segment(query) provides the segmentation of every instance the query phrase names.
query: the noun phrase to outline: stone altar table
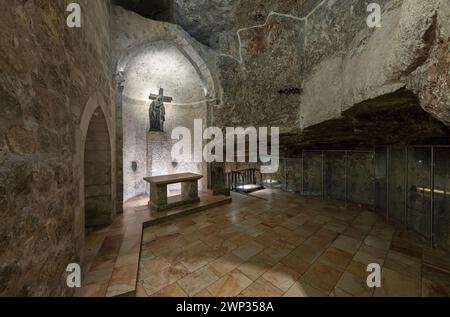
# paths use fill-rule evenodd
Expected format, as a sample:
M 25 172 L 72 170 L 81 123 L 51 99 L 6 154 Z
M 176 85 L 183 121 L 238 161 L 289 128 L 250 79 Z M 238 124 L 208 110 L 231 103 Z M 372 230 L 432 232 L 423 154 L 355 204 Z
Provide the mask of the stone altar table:
M 184 205 L 200 202 L 198 191 L 198 180 L 202 179 L 203 175 L 191 173 L 182 173 L 180 174 L 176 174 L 144 178 L 144 180 L 150 184 L 150 200 L 149 205 L 153 210 L 160 211 L 164 211 Z M 168 197 L 167 186 L 173 184 L 177 184 L 182 183 L 182 190 L 180 195 L 172 197 Z

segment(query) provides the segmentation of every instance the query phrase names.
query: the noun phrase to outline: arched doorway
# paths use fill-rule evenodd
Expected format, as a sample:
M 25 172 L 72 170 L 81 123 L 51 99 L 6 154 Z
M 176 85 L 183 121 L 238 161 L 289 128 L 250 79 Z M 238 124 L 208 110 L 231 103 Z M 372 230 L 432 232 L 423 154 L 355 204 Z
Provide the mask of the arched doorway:
M 101 108 L 99 106 L 95 111 L 90 121 L 86 136 L 84 155 L 84 171 L 85 221 L 86 235 L 92 228 L 109 225 L 112 221 L 112 211 L 113 206 L 112 197 L 112 183 L 111 148 L 110 138 L 106 119 Z

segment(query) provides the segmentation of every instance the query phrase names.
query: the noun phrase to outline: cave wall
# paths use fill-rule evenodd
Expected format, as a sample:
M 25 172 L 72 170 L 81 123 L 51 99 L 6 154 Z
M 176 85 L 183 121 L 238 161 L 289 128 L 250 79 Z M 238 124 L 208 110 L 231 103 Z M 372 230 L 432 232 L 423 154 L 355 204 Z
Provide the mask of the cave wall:
M 101 108 L 99 106 L 94 113 L 90 121 L 85 143 L 84 177 L 85 191 L 85 226 L 88 230 L 92 228 L 107 226 L 112 223 L 115 215 L 113 211 L 112 199 L 111 150 L 110 138 L 107 124 Z
M 392 93 L 402 88 L 408 89 L 420 96 L 420 106 L 444 123 L 447 110 L 445 106 L 439 111 L 429 111 L 430 103 L 435 103 L 432 98 L 426 98 L 428 88 L 435 87 L 435 83 L 441 80 L 438 90 L 441 95 L 448 96 L 448 84 L 446 80 L 438 79 L 443 74 L 433 74 L 433 65 L 439 62 L 432 52 L 444 48 L 448 55 L 448 36 L 441 32 L 448 27 L 448 22 L 445 18 L 448 14 L 448 6 L 446 1 L 437 1 L 396 0 L 380 2 L 383 6 L 382 19 L 382 27 L 377 29 L 369 29 L 365 23 L 367 1 L 354 1 L 346 0 L 323 6 L 314 12 L 308 20 L 307 34 L 321 35 L 307 42 L 304 90 L 300 115 L 302 129 L 329 120 L 338 118 L 346 111 L 362 102 Z M 317 94 L 319 88 L 321 93 Z
M 297 129 L 300 124 L 298 118 L 295 114 L 299 112 L 300 98 L 299 94 L 287 94 L 279 92 L 297 91 L 301 88 L 303 68 L 305 17 L 319 4 L 321 0 L 269 0 L 247 1 L 235 0 L 198 2 L 181 0 L 175 0 L 174 5 L 175 21 L 200 42 L 214 49 L 216 53 L 215 64 L 223 96 L 211 110 L 211 121 L 217 126 L 279 126 L 283 132 Z
M 382 7 L 382 28 L 369 28 L 366 22 L 368 16 L 367 5 L 373 1 L 366 0 L 280 1 L 247 1 L 196 2 L 177 0 L 174 7 L 176 21 L 195 38 L 216 50 L 216 66 L 223 92 L 221 103 L 215 106 L 213 115 L 216 125 L 280 126 L 282 134 L 294 136 L 286 142 L 296 141 L 307 145 L 321 142 L 320 138 L 328 136 L 328 129 L 321 129 L 324 123 L 336 122 L 333 129 L 346 129 L 341 138 L 344 143 L 349 136 L 368 122 L 346 115 L 373 100 L 375 109 L 381 107 L 389 117 L 389 112 L 405 105 L 394 101 L 403 96 L 396 96 L 396 92 L 409 91 L 414 97 L 413 103 L 409 105 L 417 114 L 420 110 L 431 116 L 418 123 L 424 130 L 440 130 L 439 123 L 449 126 L 449 84 L 448 71 L 449 49 L 448 44 L 450 28 L 449 24 L 450 4 L 444 0 L 381 0 L 376 2 Z M 305 130 L 314 130 L 317 126 L 319 138 L 299 142 Z M 282 92 L 300 87 L 300 93 L 287 94 Z M 376 141 L 367 138 L 363 141 L 371 144 Z M 397 140 L 380 140 L 387 144 Z M 392 122 L 387 120 L 384 127 L 389 127 Z M 379 125 L 383 129 L 383 119 Z
M 84 240 L 83 181 L 83 143 L 90 117 L 81 124 L 86 108 L 102 106 L 110 131 L 114 131 L 114 108 L 110 107 L 112 95 L 109 34 L 110 30 L 109 2 L 101 0 L 79 0 L 82 10 L 82 28 L 69 29 L 66 24 L 66 6 L 70 1 L 2 1 L 0 5 L 1 12 L 0 61 L 2 72 L 0 79 L 0 97 L 2 110 L 0 114 L 0 209 L 0 296 L 52 296 L 71 295 L 73 291 L 66 286 L 66 268 L 69 263 L 80 263 Z

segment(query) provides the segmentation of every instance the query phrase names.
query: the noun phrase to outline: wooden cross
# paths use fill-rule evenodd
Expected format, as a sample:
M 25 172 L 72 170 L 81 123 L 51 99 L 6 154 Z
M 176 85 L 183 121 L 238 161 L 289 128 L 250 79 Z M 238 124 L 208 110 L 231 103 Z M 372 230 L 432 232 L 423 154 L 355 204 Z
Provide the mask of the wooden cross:
M 163 102 L 170 103 L 174 100 L 173 99 L 172 97 L 164 96 L 164 89 L 162 88 L 160 88 L 159 93 L 159 95 L 151 94 L 149 98 L 151 100 L 155 100 L 159 98 L 161 98 Z

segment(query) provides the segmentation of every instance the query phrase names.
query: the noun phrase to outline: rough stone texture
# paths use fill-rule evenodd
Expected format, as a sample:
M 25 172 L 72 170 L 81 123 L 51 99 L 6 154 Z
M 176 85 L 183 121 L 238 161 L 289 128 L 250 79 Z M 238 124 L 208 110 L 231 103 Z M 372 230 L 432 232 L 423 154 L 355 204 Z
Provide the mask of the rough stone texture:
M 173 98 L 173 103 L 197 103 L 205 100 L 205 86 L 202 80 L 199 76 L 193 64 L 183 54 L 176 46 L 164 41 L 160 41 L 154 43 L 128 63 L 126 70 L 127 77 L 125 85 L 124 96 L 148 102 L 150 93 L 158 94 L 160 87 L 164 88 L 164 95 L 169 96 Z
M 115 214 L 113 208 L 111 190 L 112 192 L 111 163 L 111 147 L 107 124 L 101 108 L 97 108 L 90 122 L 85 145 L 84 175 L 85 189 L 85 224 L 87 228 L 92 227 L 105 226 L 111 224 Z
M 172 21 L 173 17 L 173 0 L 112 0 L 111 2 L 114 4 L 119 5 L 128 10 L 131 10 L 137 12 L 145 17 L 153 20 L 164 21 Z
M 223 53 L 231 54 L 237 57 L 237 51 L 238 41 L 236 33 L 239 29 L 264 24 L 268 16 L 272 12 L 276 12 L 284 14 L 289 14 L 298 17 L 304 17 L 312 11 L 322 0 L 258 0 L 254 1 L 242 0 L 220 0 L 202 1 L 174 0 L 174 9 L 175 21 L 199 41 L 208 46 L 218 49 Z
M 173 162 L 171 153 L 172 147 L 177 141 L 171 139 L 172 131 L 178 127 L 187 127 L 191 133 L 193 140 L 194 134 L 194 119 L 202 119 L 206 125 L 206 104 L 186 105 L 181 106 L 166 104 L 166 124 L 164 133 L 154 132 L 149 132 L 148 112 L 149 102 L 145 102 L 124 98 L 124 105 L 123 119 L 124 159 L 124 197 L 125 201 L 138 195 L 148 193 L 149 189 L 143 178 L 146 177 L 185 172 L 192 172 L 207 175 L 206 164 L 202 163 Z M 131 167 L 133 161 L 137 162 L 138 168 L 135 173 Z M 174 185 L 170 185 L 169 190 L 179 190 L 180 186 Z M 201 189 L 207 189 L 207 183 L 201 185 Z
M 2 72 L 0 79 L 0 98 L 2 105 L 0 116 L 0 227 L 0 296 L 10 295 L 15 296 L 69 295 L 73 293 L 66 285 L 66 266 L 70 263 L 80 263 L 84 232 L 81 226 L 84 222 L 81 181 L 83 172 L 82 135 L 87 132 L 80 128 L 81 118 L 89 98 L 95 93 L 110 105 L 111 91 L 111 77 L 109 61 L 109 6 L 106 1 L 95 0 L 80 0 L 84 17 L 83 27 L 79 29 L 68 29 L 66 25 L 66 1 L 3 1 L 0 5 L 1 12 L 0 61 Z M 107 109 L 106 119 L 114 129 L 112 120 L 114 109 Z
M 418 134 L 409 133 L 408 117 L 422 117 L 414 123 L 421 130 L 441 130 L 442 126 L 434 119 L 447 123 L 444 119 L 449 110 L 442 101 L 449 92 L 446 86 L 447 71 L 434 72 L 428 81 L 429 75 L 423 72 L 430 72 L 429 64 L 436 65 L 444 62 L 438 52 L 439 48 L 448 52 L 448 38 L 437 37 L 438 30 L 448 27 L 448 21 L 441 16 L 449 16 L 442 1 L 426 1 L 406 0 L 404 1 L 383 1 L 382 28 L 371 30 L 364 24 L 366 14 L 364 2 L 347 1 L 335 2 L 331 1 L 317 10 L 309 17 L 307 33 L 322 34 L 326 41 L 319 38 L 313 41 L 309 40 L 306 49 L 306 59 L 304 89 L 300 115 L 301 128 L 314 131 L 317 126 L 316 135 L 325 121 L 331 124 L 332 120 L 340 120 L 350 112 L 366 112 L 368 116 L 373 111 L 382 110 L 380 118 L 357 121 L 353 116 L 347 135 L 362 128 L 368 134 L 374 129 L 366 128 L 369 120 L 378 121 L 377 131 L 391 137 L 397 133 L 387 133 L 392 127 L 393 112 L 401 112 L 401 107 L 408 106 L 412 108 L 399 117 L 399 132 L 406 139 L 366 138 L 366 142 L 370 144 L 376 140 L 383 143 L 417 141 Z M 416 97 L 412 95 L 408 103 L 402 102 L 402 94 L 397 93 L 406 87 L 420 97 L 420 102 L 415 102 Z M 337 19 L 335 14 L 340 11 L 352 13 L 350 15 L 340 14 L 345 18 Z M 449 135 L 438 131 L 434 136 L 439 137 Z M 435 119 L 429 117 L 421 108 L 431 114 Z M 438 97 L 431 97 L 433 88 Z M 440 110 L 435 109 L 438 102 L 441 106 Z M 424 140 L 430 135 L 425 133 Z M 334 137 L 335 143 L 340 141 Z M 369 102 L 372 107 L 366 107 Z M 322 132 L 322 138 L 327 136 Z M 418 77 L 417 72 L 423 73 Z M 440 82 L 439 87 L 434 84 Z M 364 21 L 357 23 L 351 21 Z
M 227 57 L 220 57 L 218 63 L 218 70 L 223 90 L 223 103 L 219 106 L 214 108 L 214 118 L 219 126 L 237 126 L 241 125 L 266 126 L 280 126 L 284 132 L 299 125 L 298 118 L 294 114 L 300 112 L 300 95 L 289 95 L 281 94 L 280 91 L 291 88 L 301 88 L 302 78 L 302 66 L 304 22 L 277 16 L 272 16 L 265 27 L 247 30 L 241 32 L 243 65 Z
M 450 74 L 449 70 L 450 66 L 450 54 L 449 50 L 450 30 L 450 2 L 442 0 L 438 3 L 437 16 L 433 16 L 432 22 L 437 24 L 430 30 L 437 33 L 429 35 L 434 42 L 432 47 L 425 54 L 423 60 L 427 60 L 415 70 L 408 78 L 407 86 L 418 94 L 423 108 L 448 126 L 450 125 Z
M 285 148 L 283 152 L 289 155 L 295 155 L 300 147 L 323 148 L 342 148 L 363 147 L 386 144 L 396 144 L 406 142 L 414 144 L 448 144 L 449 128 L 426 112 L 420 107 L 418 98 L 412 92 L 405 89 L 401 89 L 393 93 L 362 102 L 342 113 L 341 117 L 316 124 L 303 130 L 301 134 L 282 135 L 281 142 Z
M 217 81 L 215 74 L 211 72 L 215 61 L 215 55 L 213 51 L 207 47 L 200 44 L 179 26 L 174 24 L 154 21 L 146 19 L 132 12 L 128 11 L 116 6 L 112 6 L 112 52 L 114 71 L 123 71 L 138 57 L 142 54 L 154 50 L 154 45 L 161 45 L 160 41 L 167 46 L 175 46 L 194 66 L 198 74 L 202 79 L 205 85 L 207 96 L 214 99 L 218 92 L 216 87 Z M 127 83 L 127 75 L 125 71 L 125 90 Z
M 85 228 L 84 195 L 109 197 L 101 204 L 106 207 L 110 194 L 111 210 L 115 211 L 116 195 L 121 206 L 123 183 L 116 184 L 116 155 L 120 174 L 130 180 L 126 196 L 146 192 L 142 179 L 149 172 L 201 171 L 205 175 L 206 166 L 173 165 L 168 155 L 171 144 L 166 135 L 162 138 L 148 134 L 148 101 L 138 85 L 142 79 L 153 80 L 147 73 L 127 77 L 127 70 L 133 69 L 137 72 L 142 63 L 132 65 L 155 47 L 176 48 L 190 64 L 188 77 L 196 75 L 192 94 L 179 93 L 176 101 L 195 104 L 168 106 L 168 132 L 180 125 L 191 128 L 193 118 L 201 118 L 210 125 L 256 125 L 281 127 L 284 153 L 297 153 L 293 146 L 323 147 L 405 143 L 448 143 L 450 119 L 449 98 L 449 70 L 450 4 L 448 0 L 379 0 L 383 8 L 382 29 L 369 29 L 366 24 L 368 0 L 339 0 L 175 1 L 175 18 L 181 26 L 151 21 L 116 7 L 110 8 L 107 0 L 79 0 L 83 10 L 83 28 L 67 29 L 65 22 L 67 1 L 12 1 L 1 3 L 0 63 L 3 69 L 0 79 L 0 206 L 0 295 L 72 295 L 65 283 L 67 263 L 81 262 Z M 111 157 L 107 162 L 104 175 L 110 174 L 111 182 L 94 184 L 83 174 L 92 175 L 93 169 L 89 165 L 93 154 L 84 151 L 91 119 L 97 111 L 103 112 L 106 122 L 101 138 L 109 136 Z M 317 194 L 322 184 L 317 175 L 322 161 L 317 156 L 310 159 L 311 174 L 304 175 L 307 193 Z M 122 89 L 117 89 L 115 99 L 112 81 L 116 72 L 123 72 L 126 99 L 122 100 Z M 370 190 L 366 182 L 354 181 L 355 197 Z M 395 204 L 391 209 L 403 214 L 400 197 L 390 195 Z M 210 176 L 224 175 L 222 166 L 210 169 Z M 133 158 L 141 168 L 136 175 L 130 173 Z M 399 169 L 395 167 L 391 177 L 404 181 Z M 124 156 L 122 172 L 122 139 L 128 154 L 136 157 Z M 369 159 L 364 157 L 353 160 L 367 166 Z M 354 175 L 355 180 L 368 173 L 366 168 Z M 302 94 L 285 94 L 290 88 Z M 278 180 L 286 169 L 273 176 Z M 155 162 L 165 162 L 161 168 Z
M 368 119 L 372 110 L 378 113 L 376 124 L 379 134 L 393 122 L 405 119 L 409 112 L 413 113 L 414 126 L 427 131 L 445 130 L 437 133 L 436 138 L 447 136 L 447 132 L 439 122 L 449 125 L 448 48 L 450 6 L 447 1 L 437 0 L 426 1 L 412 0 L 383 0 L 377 1 L 382 7 L 382 28 L 371 29 L 366 25 L 368 0 L 280 1 L 262 1 L 249 3 L 245 1 L 197 2 L 179 0 L 175 2 L 175 20 L 192 35 L 217 51 L 217 70 L 223 90 L 222 102 L 214 108 L 212 116 L 218 125 L 279 125 L 284 136 L 285 146 L 322 144 L 324 138 L 329 144 L 342 142 L 348 144 L 348 138 L 362 127 L 366 136 L 355 138 L 367 144 L 375 142 L 388 143 L 401 141 L 412 142 L 418 139 L 417 133 L 406 139 L 371 137 L 373 128 L 363 128 L 370 122 L 348 115 L 361 108 L 366 109 Z M 414 94 L 409 110 L 405 110 L 401 92 L 405 89 Z M 287 96 L 276 92 L 288 88 L 302 88 L 302 94 Z M 398 121 L 402 136 L 409 136 L 408 123 L 402 124 Z M 343 139 L 330 137 L 330 129 L 338 129 Z M 367 108 L 367 103 L 372 104 L 376 109 Z M 389 118 L 392 111 L 399 114 Z
M 206 127 L 208 116 L 208 108 L 215 100 L 220 91 L 217 87 L 217 79 L 214 73 L 210 71 L 214 62 L 213 52 L 197 42 L 178 26 L 167 23 L 152 21 L 113 5 L 112 9 L 113 19 L 113 58 L 116 72 L 123 72 L 125 81 L 123 83 L 124 87 L 123 100 L 117 107 L 121 121 L 123 134 L 117 137 L 123 139 L 123 182 L 124 200 L 149 191 L 148 187 L 143 180 L 144 177 L 179 172 L 194 172 L 207 175 L 207 164 L 172 162 L 171 149 L 174 142 L 171 138 L 172 130 L 177 127 L 187 127 L 194 137 L 193 129 L 194 119 L 202 119 Z M 173 104 L 166 104 L 166 132 L 162 137 L 148 132 L 148 110 L 150 103 L 148 96 L 152 93 L 157 93 L 160 87 L 165 88 L 165 94 L 174 98 Z M 134 160 L 138 163 L 138 172 L 132 172 L 131 165 Z M 201 189 L 207 189 L 207 176 L 201 185 Z M 170 190 L 178 190 L 181 186 L 170 186 Z
M 252 125 L 276 125 L 285 130 L 299 125 L 298 118 L 291 114 L 299 112 L 299 95 L 287 96 L 278 92 L 290 88 L 301 88 L 304 33 L 305 22 L 281 15 L 268 15 L 273 12 L 300 17 L 305 16 L 308 8 L 312 8 L 316 1 L 307 1 L 288 0 L 284 1 L 211 1 L 205 2 L 175 1 L 175 20 L 185 29 L 198 40 L 217 50 L 216 68 L 223 91 L 223 97 L 218 105 L 211 110 L 212 123 L 219 126 Z

